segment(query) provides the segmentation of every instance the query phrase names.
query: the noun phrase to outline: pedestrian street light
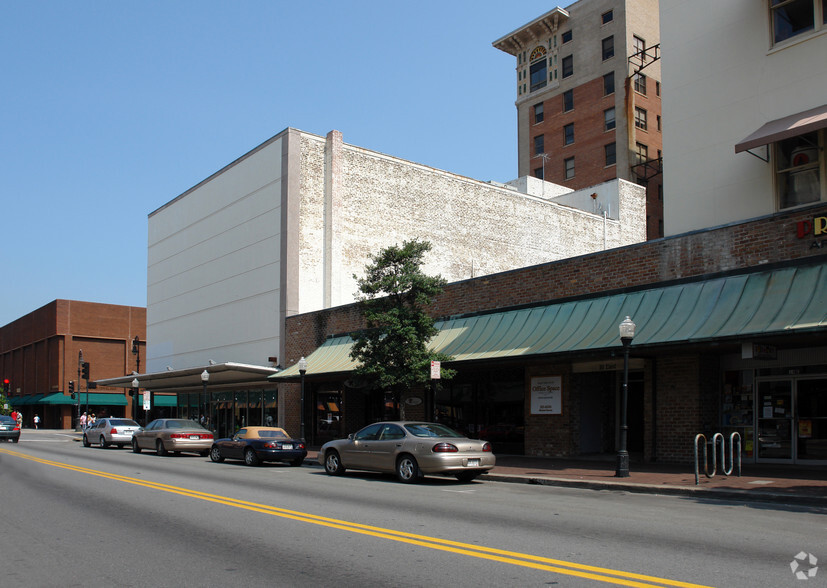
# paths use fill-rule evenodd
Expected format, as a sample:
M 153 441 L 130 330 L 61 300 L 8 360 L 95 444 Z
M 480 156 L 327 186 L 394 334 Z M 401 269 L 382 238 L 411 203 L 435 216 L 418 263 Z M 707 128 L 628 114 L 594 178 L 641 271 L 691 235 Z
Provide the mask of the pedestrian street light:
M 139 398 L 139 380 L 134 377 L 131 383 L 133 391 L 132 402 L 132 418 L 137 421 L 137 405 Z
M 201 378 L 203 387 L 203 403 L 204 404 L 200 403 L 199 412 L 199 418 L 198 423 L 203 424 L 201 420 L 205 413 L 205 408 L 207 396 L 207 384 L 209 380 L 210 376 L 209 372 L 205 369 L 201 374 Z
M 301 412 L 300 421 L 300 437 L 302 441 L 305 441 L 305 376 L 307 369 L 307 360 L 302 356 L 298 363 L 298 368 L 300 373 L 301 381 L 300 414 Z
M 628 431 L 627 416 L 628 392 L 628 377 L 629 347 L 635 335 L 635 331 L 636 325 L 628 315 L 619 325 L 619 332 L 624 351 L 624 366 L 621 405 L 620 445 L 617 457 L 616 477 L 629 477 L 630 473 L 629 468 L 629 455 L 627 449 L 627 435 Z

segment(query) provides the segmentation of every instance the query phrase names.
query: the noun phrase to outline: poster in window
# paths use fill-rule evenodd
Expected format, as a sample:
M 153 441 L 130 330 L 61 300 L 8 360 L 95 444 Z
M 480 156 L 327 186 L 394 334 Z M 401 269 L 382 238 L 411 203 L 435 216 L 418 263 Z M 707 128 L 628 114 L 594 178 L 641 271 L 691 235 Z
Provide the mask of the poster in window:
M 561 376 L 547 376 L 545 377 L 535 377 L 531 379 L 531 414 L 562 414 L 561 397 Z

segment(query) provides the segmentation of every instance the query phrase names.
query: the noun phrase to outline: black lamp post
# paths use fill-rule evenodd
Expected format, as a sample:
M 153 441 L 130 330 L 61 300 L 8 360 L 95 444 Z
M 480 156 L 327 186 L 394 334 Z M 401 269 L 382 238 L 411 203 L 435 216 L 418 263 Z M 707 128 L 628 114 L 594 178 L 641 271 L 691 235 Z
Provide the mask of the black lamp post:
M 140 342 L 139 337 L 136 335 L 132 342 L 132 354 L 136 356 L 136 372 L 140 374 L 140 350 L 139 346 Z
M 198 422 L 202 424 L 201 419 L 205 413 L 205 408 L 207 396 L 207 384 L 209 380 L 210 376 L 209 372 L 205 369 L 201 374 L 201 378 L 203 387 L 203 403 L 200 402 L 199 411 L 199 418 Z
M 305 376 L 307 369 L 307 360 L 302 356 L 298 362 L 298 366 L 301 378 L 300 414 L 300 436 L 302 441 L 305 441 Z
M 131 383 L 133 392 L 132 403 L 132 419 L 137 421 L 137 405 L 139 398 L 139 380 L 134 377 Z
M 619 327 L 620 336 L 624 351 L 624 367 L 621 406 L 620 441 L 620 445 L 617 457 L 616 477 L 629 477 L 629 455 L 627 449 L 627 440 L 628 426 L 627 422 L 628 380 L 629 347 L 635 334 L 635 324 L 628 315 L 621 323 Z

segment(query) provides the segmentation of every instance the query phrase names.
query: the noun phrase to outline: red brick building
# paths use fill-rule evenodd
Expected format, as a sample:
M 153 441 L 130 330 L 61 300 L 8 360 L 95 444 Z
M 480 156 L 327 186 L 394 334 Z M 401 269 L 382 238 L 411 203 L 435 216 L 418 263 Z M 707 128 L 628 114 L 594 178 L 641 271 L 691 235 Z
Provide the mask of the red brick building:
M 56 300 L 0 328 L 0 376 L 10 381 L 9 399 L 11 406 L 24 414 L 24 426 L 33 426 L 32 420 L 36 414 L 40 416 L 42 428 L 70 428 L 75 425 L 79 407 L 83 412 L 87 408 L 98 415 L 131 416 L 131 398 L 120 388 L 98 388 L 87 392 L 87 381 L 82 378 L 81 363 L 89 363 L 89 381 L 139 371 L 138 361 L 145 361 L 146 325 L 146 308 L 65 300 Z M 79 395 L 73 401 L 69 392 L 71 381 Z
M 402 413 L 420 419 L 432 400 L 435 416 L 472 435 L 490 438 L 499 452 L 555 456 L 612 453 L 616 449 L 623 361 L 617 326 L 626 314 L 639 326 L 630 349 L 629 402 L 629 451 L 647 460 L 691 462 L 695 434 L 740 433 L 745 460 L 827 464 L 827 404 L 820 401 L 827 389 L 827 234 L 815 236 L 801 229 L 827 222 L 827 205 L 822 204 L 748 221 L 450 284 L 430 309 L 443 332 L 432 343 L 457 359 L 449 365 L 458 373 L 430 399 L 428 390 L 415 391 L 410 405 L 402 398 Z M 352 377 L 347 334 L 363 326 L 356 304 L 286 318 L 288 369 L 272 379 L 296 382 L 298 358 L 307 357 L 305 418 L 311 443 L 355 431 L 358 426 L 383 417 L 385 397 Z M 558 383 L 557 410 L 536 410 L 535 384 Z M 783 392 L 790 383 L 806 391 L 797 402 L 799 413 L 792 414 Z M 281 384 L 280 392 L 298 400 L 298 384 Z M 797 447 L 794 461 L 782 451 L 792 443 Z

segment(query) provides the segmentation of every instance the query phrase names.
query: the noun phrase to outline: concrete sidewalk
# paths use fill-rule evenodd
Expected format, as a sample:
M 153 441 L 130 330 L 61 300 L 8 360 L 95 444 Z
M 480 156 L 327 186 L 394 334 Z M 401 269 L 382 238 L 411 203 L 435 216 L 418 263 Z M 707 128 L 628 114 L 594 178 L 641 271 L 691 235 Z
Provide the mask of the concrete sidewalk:
M 760 501 L 827 507 L 827 466 L 814 467 L 754 464 L 743 464 L 740 478 L 734 470 L 730 476 L 722 475 L 719 464 L 718 472 L 712 479 L 705 476 L 702 466 L 699 476 L 699 485 L 695 484 L 694 465 L 684 465 L 631 463 L 629 478 L 615 478 L 615 461 L 497 455 L 497 467 L 478 479 L 505 482 L 656 494 L 692 496 L 701 499 L 716 499 Z M 307 462 L 316 463 L 317 451 L 309 451 Z

